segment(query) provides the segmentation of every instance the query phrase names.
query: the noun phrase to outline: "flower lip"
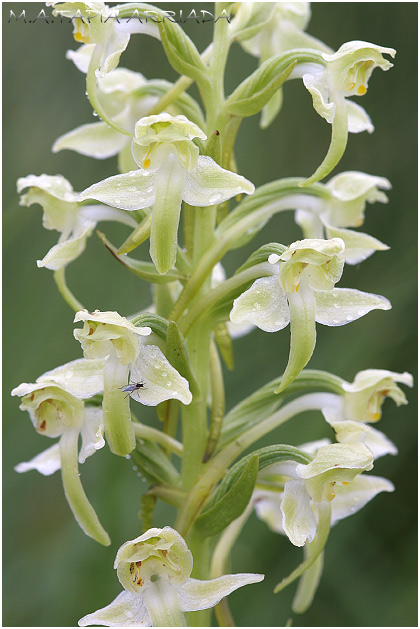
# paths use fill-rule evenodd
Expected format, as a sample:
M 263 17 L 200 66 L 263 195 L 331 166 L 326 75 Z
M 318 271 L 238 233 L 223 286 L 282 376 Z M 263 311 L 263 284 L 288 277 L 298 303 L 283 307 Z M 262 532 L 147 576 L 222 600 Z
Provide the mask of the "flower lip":
M 202 140 L 208 139 L 206 135 L 196 124 L 191 122 L 183 115 L 173 116 L 165 112 L 164 113 L 144 117 L 137 121 L 135 128 L 135 134 L 134 141 L 143 146 L 156 142 L 169 142 L 191 140 L 197 137 Z

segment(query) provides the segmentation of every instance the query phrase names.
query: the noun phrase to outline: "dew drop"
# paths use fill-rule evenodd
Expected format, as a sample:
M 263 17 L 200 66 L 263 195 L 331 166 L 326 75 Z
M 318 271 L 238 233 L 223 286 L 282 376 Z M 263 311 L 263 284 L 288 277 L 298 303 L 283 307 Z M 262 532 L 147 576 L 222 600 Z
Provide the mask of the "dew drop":
M 128 186 L 128 191 L 133 192 L 137 191 L 136 190 L 136 187 L 132 186 L 130 186 L 129 188 Z
M 129 177 L 135 177 L 137 173 L 137 171 L 132 171 L 129 173 Z
M 99 116 L 98 115 L 98 114 L 95 110 L 93 113 L 94 118 L 95 117 Z
M 363 309 L 359 309 L 361 310 L 358 310 L 358 315 L 361 316 L 365 315 L 366 313 L 367 312 Z
M 346 318 L 347 321 L 352 321 L 353 317 L 351 315 L 347 315 Z

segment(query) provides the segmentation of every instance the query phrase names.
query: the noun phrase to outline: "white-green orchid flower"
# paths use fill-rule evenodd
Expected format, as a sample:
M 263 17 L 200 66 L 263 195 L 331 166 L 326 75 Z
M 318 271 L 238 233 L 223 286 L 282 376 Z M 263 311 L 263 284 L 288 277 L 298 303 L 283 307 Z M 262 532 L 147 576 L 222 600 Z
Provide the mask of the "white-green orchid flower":
M 153 206 L 150 245 L 150 255 L 158 271 L 163 275 L 175 265 L 176 257 L 177 235 L 182 200 L 193 206 L 203 207 L 218 204 L 240 193 L 251 194 L 254 190 L 253 184 L 241 176 L 222 168 L 210 157 L 199 155 L 199 148 L 193 141 L 194 137 L 205 141 L 206 136 L 200 128 L 182 115 L 174 117 L 167 113 L 142 118 L 136 124 L 132 152 L 139 169 L 128 173 L 111 177 L 91 186 L 82 193 L 80 199 L 96 199 L 109 205 L 127 210 L 134 210 Z
M 245 51 L 259 59 L 260 64 L 271 57 L 296 48 L 307 48 L 329 53 L 334 52 L 319 40 L 304 32 L 308 25 L 311 15 L 309 2 L 289 2 L 255 3 L 244 2 L 238 4 L 239 8 L 231 25 L 231 29 L 233 36 L 238 30 L 238 38 Z M 282 89 L 279 89 L 262 110 L 260 125 L 263 129 L 268 127 L 280 111 L 282 104 Z M 253 26 L 258 18 L 261 25 L 256 34 L 248 39 L 247 32 L 252 33 L 257 29 Z
M 104 220 L 116 221 L 133 227 L 137 225 L 136 221 L 128 214 L 120 210 L 99 205 L 83 205 L 79 203 L 79 195 L 73 189 L 70 183 L 61 175 L 50 176 L 43 174 L 39 176 L 33 175 L 17 179 L 17 190 L 20 194 L 25 188 L 29 188 L 28 192 L 20 197 L 20 205 L 27 206 L 37 203 L 43 207 L 43 225 L 46 229 L 59 231 L 61 234 L 57 245 L 53 246 L 43 259 L 37 261 L 38 267 L 44 267 L 56 271 L 64 267 L 82 254 L 86 246 L 86 242 L 98 222 Z
M 398 406 L 407 404 L 406 396 L 397 383 L 413 387 L 413 376 L 406 372 L 401 374 L 385 370 L 369 369 L 357 373 L 353 383 L 342 382 L 343 396 L 331 396 L 323 411 L 325 417 L 330 424 L 345 420 L 355 422 L 378 422 L 382 415 L 382 405 L 387 397 L 391 397 Z
M 229 336 L 233 339 L 241 338 L 247 335 L 255 329 L 255 325 L 245 321 L 240 323 L 234 323 L 228 320 L 227 325 Z M 226 280 L 226 274 L 225 270 L 220 262 L 218 262 L 213 269 L 211 276 L 211 289 L 215 288 L 219 285 Z
M 120 127 L 133 134 L 136 121 L 147 113 L 157 101 L 157 97 L 148 95 L 137 96 L 136 91 L 147 83 L 142 74 L 123 68 L 117 68 L 98 81 L 98 99 L 107 115 Z M 109 126 L 106 122 L 100 121 L 89 124 L 85 124 L 59 137 L 54 144 L 52 150 L 56 152 L 65 149 L 73 150 L 81 154 L 99 159 L 105 159 L 118 154 L 120 172 L 126 172 L 136 168 L 131 152 L 132 135 L 126 135 Z
M 352 41 L 344 44 L 334 54 L 322 53 L 323 58 L 326 63 L 325 67 L 315 64 L 302 77 L 305 86 L 312 95 L 313 105 L 318 114 L 332 125 L 332 135 L 331 142 L 327 155 L 314 174 L 305 181 L 306 185 L 320 180 L 329 174 L 338 163 L 346 148 L 348 132 L 357 133 L 364 131 L 373 132 L 374 128 L 370 119 L 364 109 L 346 98 L 354 96 L 362 96 L 366 93 L 369 79 L 375 67 L 379 67 L 383 70 L 387 70 L 392 67 L 391 63 L 382 56 L 384 53 L 394 57 L 396 53 L 394 49 L 379 46 L 371 43 L 360 41 Z
M 288 536 L 291 542 L 297 546 L 303 546 L 314 539 L 318 523 L 318 506 L 324 502 L 331 502 L 331 525 L 357 512 L 380 492 L 394 490 L 393 484 L 386 479 L 361 473 L 372 469 L 374 456 L 364 444 L 328 444 L 328 440 L 321 440 L 298 447 L 303 450 L 315 455 L 313 461 L 306 465 L 289 462 L 279 463 L 266 468 L 259 476 L 253 498 L 257 515 L 268 524 L 271 530 Z
M 233 574 L 206 581 L 190 578 L 193 565 L 193 557 L 184 540 L 179 533 L 170 527 L 151 528 L 144 534 L 122 545 L 118 551 L 114 565 L 119 580 L 124 589 L 108 606 L 85 616 L 78 622 L 79 626 L 98 625 L 116 627 L 149 627 L 186 626 L 184 612 L 201 610 L 210 608 L 217 604 L 221 599 L 242 586 L 263 581 L 264 575 L 258 574 Z
M 364 221 L 364 214 L 366 203 L 374 203 L 378 201 L 382 203 L 388 203 L 388 198 L 381 189 L 387 190 L 391 188 L 390 182 L 386 178 L 372 176 L 361 172 L 349 171 L 335 176 L 325 185 L 326 191 L 330 193 L 328 197 L 322 199 L 308 196 L 302 199 L 308 206 L 297 210 L 295 214 L 295 220 L 301 226 L 305 238 L 341 238 L 345 244 L 345 254 L 346 262 L 350 264 L 357 264 L 364 260 L 377 250 L 385 250 L 389 247 L 370 235 L 343 228 L 361 226 Z
M 172 367 L 158 347 L 151 343 L 141 342 L 152 333 L 150 327 L 137 327 L 116 312 L 93 312 L 81 311 L 76 314 L 74 322 L 84 321 L 84 328 L 74 330 L 75 338 L 81 343 L 86 359 L 100 358 L 105 359 L 104 372 L 104 392 L 103 403 L 105 434 L 111 450 L 115 453 L 124 456 L 130 453 L 135 447 L 135 438 L 128 399 L 129 395 L 141 403 L 154 406 L 168 399 L 177 399 L 186 404 L 190 404 L 192 397 L 187 381 Z M 130 368 L 132 384 L 142 386 L 132 388 L 127 384 Z
M 54 6 L 53 15 L 65 17 L 71 19 L 74 27 L 73 34 L 74 38 L 77 42 L 93 46 L 91 51 L 85 51 L 92 55 L 93 47 L 98 47 L 98 56 L 99 62 L 97 71 L 98 77 L 102 77 L 116 68 L 122 54 L 128 45 L 131 33 L 144 33 L 159 38 L 157 25 L 148 20 L 143 22 L 138 19 L 128 20 L 118 18 L 118 12 L 101 1 L 92 2 L 46 2 L 47 6 Z
M 387 310 L 391 308 L 390 302 L 384 297 L 351 289 L 340 289 L 334 288 L 335 283 L 341 278 L 344 262 L 344 243 L 339 237 L 328 240 L 316 239 L 305 239 L 291 244 L 281 256 L 272 253 L 268 260 L 273 266 L 273 275 L 256 280 L 250 288 L 234 301 L 230 317 L 234 323 L 249 322 L 268 332 L 278 331 L 291 324 L 291 340 L 289 360 L 278 392 L 287 387 L 307 364 L 312 355 L 315 346 L 316 336 L 315 322 L 330 326 L 342 326 L 365 315 L 373 309 Z
M 85 533 L 100 543 L 106 545 L 110 544 L 109 536 L 101 525 L 95 512 L 85 494 L 79 478 L 78 463 L 82 463 L 104 445 L 102 409 L 94 406 L 86 406 L 84 401 L 103 390 L 103 375 L 104 361 L 100 359 L 92 360 L 79 359 L 59 367 L 40 376 L 34 384 L 23 383 L 11 391 L 13 395 L 22 397 L 21 409 L 28 411 L 32 422 L 37 432 L 51 438 L 61 437 L 59 442 L 29 461 L 18 464 L 14 469 L 18 472 L 24 472 L 35 469 L 44 475 L 49 475 L 61 468 L 64 489 L 67 500 L 77 521 Z M 82 440 L 80 451 L 78 456 L 78 446 L 79 434 Z

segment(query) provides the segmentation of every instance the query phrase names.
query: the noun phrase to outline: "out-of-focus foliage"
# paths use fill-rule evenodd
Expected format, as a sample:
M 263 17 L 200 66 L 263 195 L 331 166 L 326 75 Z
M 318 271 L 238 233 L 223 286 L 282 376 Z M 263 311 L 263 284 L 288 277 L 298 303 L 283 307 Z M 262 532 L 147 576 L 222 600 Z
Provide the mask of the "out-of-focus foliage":
M 73 335 L 72 312 L 57 293 L 51 271 L 36 268 L 36 263 L 55 242 L 56 234 L 42 229 L 40 207 L 19 207 L 15 186 L 16 178 L 32 173 L 64 174 L 78 191 L 116 172 L 116 160 L 96 161 L 66 150 L 54 156 L 49 149 L 58 135 L 94 119 L 85 95 L 84 77 L 64 56 L 67 49 L 76 47 L 68 24 L 8 22 L 10 9 L 34 19 L 43 7 L 42 3 L 3 3 L 4 65 L 4 371 L 4 626 L 74 626 L 80 616 L 107 603 L 120 589 L 111 566 L 118 546 L 141 533 L 138 512 L 145 487 L 126 460 L 111 456 L 106 447 L 83 465 L 84 486 L 114 543 L 106 550 L 82 534 L 68 510 L 58 473 L 45 479 L 34 472 L 18 477 L 12 466 L 30 458 L 46 446 L 43 439 L 34 433 L 27 415 L 18 410 L 18 399 L 9 398 L 9 391 L 22 381 L 32 382 L 39 374 L 82 355 Z M 368 207 L 364 229 L 392 247 L 375 255 L 359 266 L 345 268 L 346 286 L 387 296 L 394 306 L 390 313 L 375 312 L 349 326 L 333 328 L 318 327 L 318 343 L 309 367 L 329 370 L 351 381 L 357 371 L 368 368 L 416 372 L 416 265 L 417 9 L 416 3 L 314 3 L 309 32 L 336 49 L 348 40 L 359 39 L 397 48 L 395 66 L 389 73 L 375 73 L 363 102 L 375 125 L 375 134 L 352 135 L 337 172 L 354 169 L 386 177 L 393 183 L 389 204 Z M 398 445 L 399 455 L 378 460 L 373 473 L 390 478 L 396 485 L 395 493 L 381 495 L 359 513 L 334 527 L 327 547 L 325 571 L 314 604 L 304 616 L 294 618 L 293 626 L 412 626 L 417 624 L 416 543 L 416 439 L 417 431 L 416 394 L 408 390 L 409 405 L 398 409 L 388 400 L 379 427 Z M 257 186 L 280 177 L 310 175 L 327 150 L 330 128 L 312 109 L 311 97 L 299 80 L 285 85 L 283 110 L 268 131 L 258 129 L 259 115 L 243 121 L 237 145 L 238 171 Z M 279 626 L 286 622 L 295 585 L 277 596 L 271 593 L 276 583 L 301 561 L 301 551 L 252 516 L 234 551 L 231 571 L 267 573 L 254 602 L 248 589 L 231 595 L 231 608 L 238 625 Z M 69 284 L 88 309 L 114 310 L 128 316 L 150 304 L 149 287 L 114 261 L 97 237 L 92 237 L 84 254 L 68 269 Z M 235 342 L 236 371 L 225 374 L 229 409 L 247 393 L 278 375 L 279 356 L 287 362 L 289 332 L 271 337 L 259 330 Z M 157 41 L 145 36 L 134 36 L 119 65 L 142 72 L 147 78 L 176 78 Z M 226 269 L 232 273 L 258 245 L 274 240 L 288 244 L 301 236 L 291 213 L 276 216 L 246 249 L 229 253 Z M 330 434 L 320 414 L 306 414 L 259 443 L 259 448 L 275 441 L 296 444 Z M 257 61 L 235 44 L 230 53 L 226 85 L 228 93 L 256 67 Z M 212 25 L 189 21 L 184 27 L 201 52 L 210 41 Z M 173 525 L 173 508 L 158 507 L 154 526 Z M 104 224 L 104 231 L 113 243 L 123 242 L 127 234 L 123 227 Z M 158 3 L 163 8 L 188 13 L 194 5 Z M 139 420 L 147 422 L 153 416 L 142 408 Z M 210 3 L 194 8 L 213 11 Z M 146 245 L 138 253 L 148 260 Z

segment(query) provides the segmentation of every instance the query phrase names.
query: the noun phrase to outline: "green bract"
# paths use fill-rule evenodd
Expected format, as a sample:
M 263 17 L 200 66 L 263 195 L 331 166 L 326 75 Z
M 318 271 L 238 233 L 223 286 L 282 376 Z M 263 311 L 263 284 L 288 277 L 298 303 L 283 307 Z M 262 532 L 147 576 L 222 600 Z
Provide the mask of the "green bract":
M 206 135 L 183 115 L 174 117 L 167 113 L 141 119 L 137 122 L 132 147 L 133 156 L 140 168 L 128 173 L 111 177 L 88 188 L 81 194 L 80 199 L 97 199 L 109 205 L 127 210 L 134 210 L 153 206 L 150 242 L 150 253 L 158 271 L 163 275 L 175 265 L 178 227 L 182 200 L 190 205 L 199 207 L 215 205 L 243 192 L 250 194 L 254 191 L 254 186 L 243 177 L 220 167 L 209 156 L 201 156 L 192 138 L 206 139 Z
M 80 463 L 104 446 L 102 409 L 85 405 L 84 401 L 103 390 L 103 360 L 91 360 L 79 359 L 61 366 L 40 376 L 34 384 L 23 383 L 13 390 L 11 394 L 22 397 L 21 409 L 28 411 L 32 422 L 38 433 L 52 438 L 60 437 L 59 443 L 51 447 L 30 461 L 21 463 L 15 467 L 17 472 L 24 472 L 35 469 L 44 475 L 49 475 L 61 468 L 65 494 L 74 516 L 85 533 L 100 543 L 106 545 L 110 544 L 109 536 L 101 525 L 95 512 L 85 494 L 79 478 L 77 456 L 79 433 L 83 439 L 78 459 Z
M 215 579 L 204 581 L 190 578 L 193 565 L 193 557 L 184 540 L 179 533 L 170 527 L 149 529 L 146 533 L 120 547 L 114 565 L 117 570 L 117 574 L 124 591 L 108 606 L 84 617 L 79 622 L 80 626 L 98 625 L 115 626 L 186 626 L 184 612 L 206 609 L 214 606 L 224 597 L 240 587 L 262 581 L 264 576 L 260 574 L 242 574 L 226 575 Z
M 337 52 L 333 54 L 323 53 L 322 56 L 326 63 L 326 67 L 316 66 L 303 75 L 303 83 L 312 95 L 313 105 L 318 114 L 332 125 L 332 138 L 328 152 L 324 160 L 313 175 L 305 181 L 305 185 L 318 181 L 330 173 L 340 160 L 346 147 L 348 131 L 356 133 L 366 130 L 371 133 L 374 129 L 371 121 L 364 109 L 355 103 L 346 99 L 352 96 L 362 96 L 366 93 L 369 79 L 375 67 L 379 67 L 383 70 L 387 70 L 392 67 L 391 63 L 382 57 L 383 53 L 395 57 L 396 50 L 361 41 L 351 41 L 342 45 Z
M 345 247 L 340 237 L 329 240 L 309 239 L 295 242 L 280 256 L 274 254 L 269 257 L 269 261 L 273 266 L 273 276 L 257 279 L 249 289 L 234 301 L 230 317 L 231 321 L 235 323 L 249 322 L 268 332 L 279 331 L 291 323 L 291 342 L 289 359 L 279 391 L 285 389 L 296 377 L 309 361 L 314 349 L 316 337 L 315 322 L 330 326 L 344 325 L 359 318 L 374 309 L 388 309 L 392 306 L 386 298 L 352 289 L 338 289 L 333 286 L 340 279 L 343 267 Z

